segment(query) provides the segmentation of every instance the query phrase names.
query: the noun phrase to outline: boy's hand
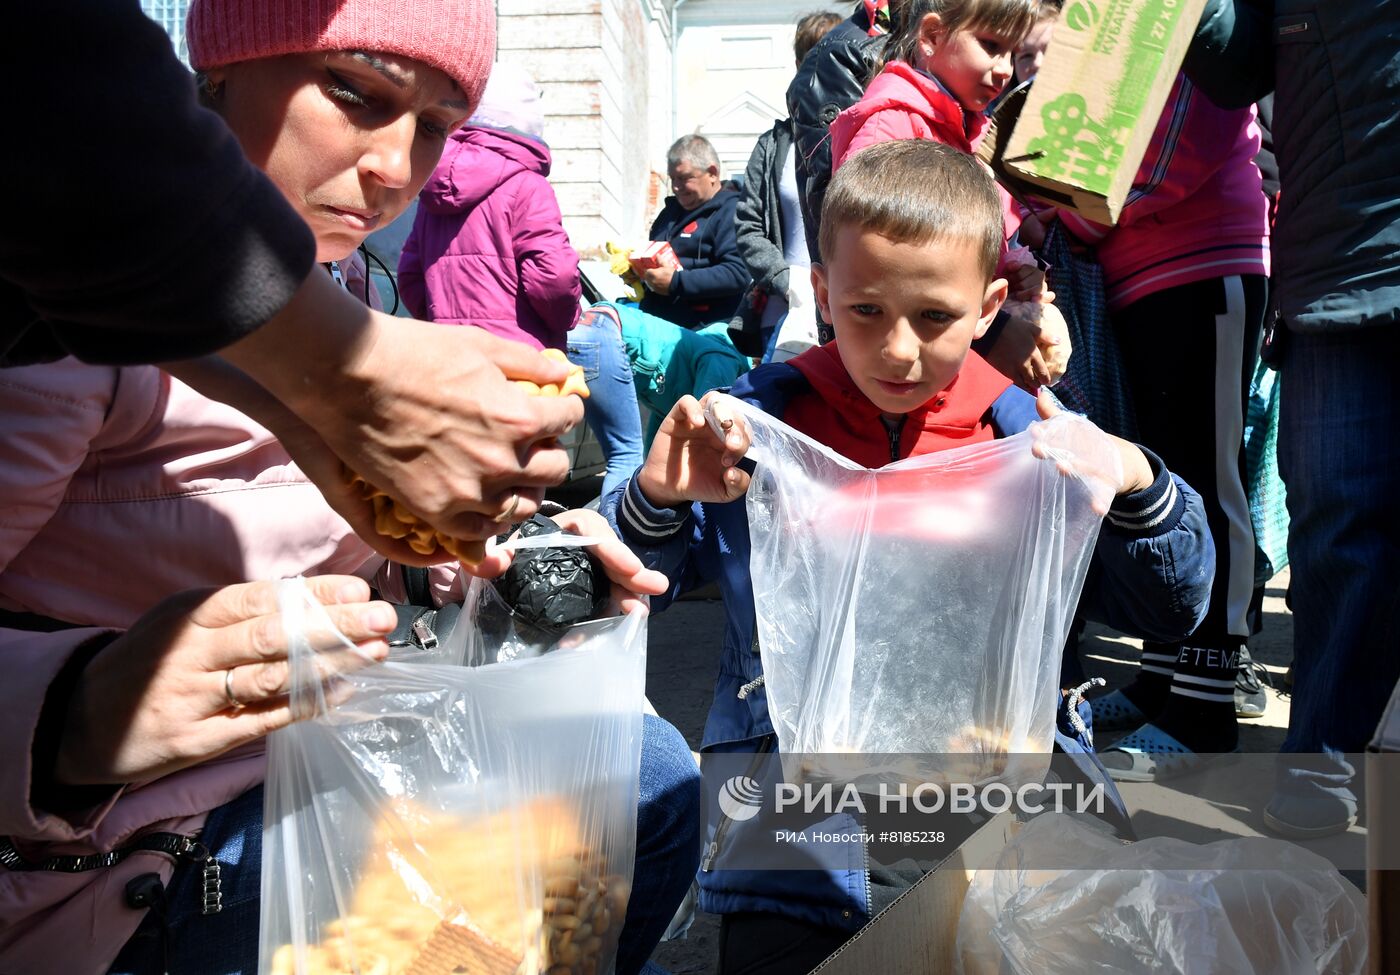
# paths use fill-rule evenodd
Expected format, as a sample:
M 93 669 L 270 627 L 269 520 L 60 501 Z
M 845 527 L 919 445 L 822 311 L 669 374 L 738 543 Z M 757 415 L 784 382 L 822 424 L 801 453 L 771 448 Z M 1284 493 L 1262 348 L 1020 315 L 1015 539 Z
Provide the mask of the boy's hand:
M 742 496 L 748 489 L 750 477 L 735 466 L 748 450 L 752 438 L 747 426 L 731 412 L 722 393 L 710 392 L 701 402 L 688 395 L 680 399 L 662 423 L 645 463 L 637 474 L 638 485 L 646 499 L 658 507 L 676 507 L 687 502 L 727 502 Z M 705 411 L 710 407 L 726 435 L 722 441 L 707 423 Z
M 1150 464 L 1141 450 L 1130 442 L 1107 433 L 1103 433 L 1117 451 L 1122 472 L 1121 484 L 1113 473 L 1087 462 L 1059 460 L 1057 466 L 1062 474 L 1078 476 L 1089 481 L 1096 481 L 1111 488 L 1113 495 L 1121 496 L 1138 492 L 1150 488 L 1154 479 Z M 1037 411 L 1041 418 L 1047 420 L 1064 412 L 1043 389 L 1036 399 Z M 1048 445 L 1038 437 L 1032 449 L 1035 456 L 1046 460 L 1051 456 Z M 1097 497 L 1093 508 L 1101 515 L 1107 515 L 1107 504 L 1099 504 Z
M 613 585 L 609 608 L 613 613 L 624 614 L 635 608 L 647 606 L 646 596 L 664 594 L 670 586 L 667 577 L 661 572 L 646 568 L 636 554 L 621 541 L 605 518 L 597 512 L 589 509 L 572 509 L 550 517 L 563 528 L 578 534 L 609 540 L 592 548 L 591 552 L 599 561 Z

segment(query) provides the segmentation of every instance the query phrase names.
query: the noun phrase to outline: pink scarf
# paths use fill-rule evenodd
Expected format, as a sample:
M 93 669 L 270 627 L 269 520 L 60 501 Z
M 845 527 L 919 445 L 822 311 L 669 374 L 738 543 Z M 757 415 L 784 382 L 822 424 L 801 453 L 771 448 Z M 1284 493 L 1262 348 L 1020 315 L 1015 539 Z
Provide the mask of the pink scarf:
M 868 35 L 872 37 L 887 34 L 890 28 L 889 0 L 862 0 L 869 24 Z

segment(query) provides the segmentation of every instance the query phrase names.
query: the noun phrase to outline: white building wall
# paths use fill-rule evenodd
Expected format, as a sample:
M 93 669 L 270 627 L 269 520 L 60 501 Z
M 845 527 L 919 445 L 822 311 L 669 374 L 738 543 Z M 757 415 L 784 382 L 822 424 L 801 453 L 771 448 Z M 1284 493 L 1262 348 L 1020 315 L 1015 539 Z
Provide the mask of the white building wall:
M 498 60 L 520 65 L 542 86 L 546 116 L 545 137 L 555 157 L 552 179 L 572 242 L 584 256 L 597 256 L 609 240 L 630 241 L 644 238 L 650 219 L 651 160 L 659 144 L 663 156 L 667 132 L 656 128 L 666 120 L 656 106 L 670 104 L 669 13 L 658 0 L 500 0 Z
M 829 8 L 844 17 L 850 13 L 851 3 L 823 3 L 819 0 L 766 0 L 763 4 L 738 0 L 685 0 L 678 10 L 677 81 L 676 111 L 673 130 L 677 136 L 698 130 L 714 143 L 727 175 L 742 174 L 756 139 L 777 119 L 786 117 L 786 91 L 796 69 L 792 47 L 796 20 L 810 12 Z

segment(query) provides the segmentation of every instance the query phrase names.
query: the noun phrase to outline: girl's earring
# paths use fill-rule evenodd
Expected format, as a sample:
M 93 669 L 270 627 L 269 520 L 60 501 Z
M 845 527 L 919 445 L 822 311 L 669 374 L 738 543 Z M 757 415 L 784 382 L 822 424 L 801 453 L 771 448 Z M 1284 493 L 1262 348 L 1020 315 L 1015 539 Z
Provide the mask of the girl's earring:
M 203 81 L 203 93 L 208 100 L 215 101 L 220 97 L 223 89 L 222 83 L 215 83 L 206 76 Z

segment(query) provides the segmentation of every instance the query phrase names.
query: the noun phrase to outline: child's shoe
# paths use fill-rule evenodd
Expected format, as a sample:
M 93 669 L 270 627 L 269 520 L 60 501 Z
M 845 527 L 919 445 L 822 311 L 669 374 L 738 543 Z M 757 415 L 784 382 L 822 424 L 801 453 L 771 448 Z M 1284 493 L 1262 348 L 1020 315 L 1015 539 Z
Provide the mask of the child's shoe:
M 1116 742 L 1114 746 L 1100 753 L 1100 759 L 1112 778 L 1117 781 L 1154 783 L 1167 780 L 1196 770 L 1211 759 L 1210 755 L 1197 753 L 1154 724 L 1148 723 Z
M 1106 695 L 1090 700 L 1093 713 L 1093 725 L 1095 730 L 1101 732 L 1121 731 L 1139 727 L 1149 720 L 1148 716 L 1124 694 L 1122 690 L 1116 690 Z

